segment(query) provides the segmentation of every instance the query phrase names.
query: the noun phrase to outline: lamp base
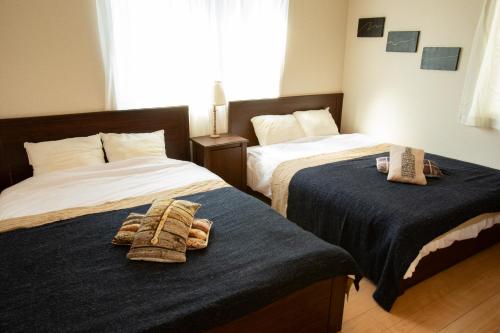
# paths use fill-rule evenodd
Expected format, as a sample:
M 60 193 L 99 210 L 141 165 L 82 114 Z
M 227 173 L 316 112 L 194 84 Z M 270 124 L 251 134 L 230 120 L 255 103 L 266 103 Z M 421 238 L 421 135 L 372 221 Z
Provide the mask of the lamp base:
M 210 137 L 213 138 L 219 138 L 220 136 L 221 135 L 217 134 L 217 129 L 216 124 L 217 126 L 216 118 L 216 114 L 217 108 L 216 110 L 216 105 L 213 105 L 213 127 L 212 134 L 210 134 Z

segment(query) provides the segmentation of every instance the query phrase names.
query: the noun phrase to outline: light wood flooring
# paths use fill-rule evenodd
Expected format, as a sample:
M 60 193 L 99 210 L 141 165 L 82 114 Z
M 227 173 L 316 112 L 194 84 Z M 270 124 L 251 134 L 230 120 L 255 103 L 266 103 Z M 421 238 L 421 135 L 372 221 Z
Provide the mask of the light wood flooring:
M 353 290 L 345 307 L 342 333 L 356 332 L 493 332 L 500 333 L 500 243 L 430 278 L 411 288 L 398 298 L 390 313 L 381 309 L 371 297 L 375 287 L 370 281 L 363 279 L 361 283 L 361 288 L 359 292 Z

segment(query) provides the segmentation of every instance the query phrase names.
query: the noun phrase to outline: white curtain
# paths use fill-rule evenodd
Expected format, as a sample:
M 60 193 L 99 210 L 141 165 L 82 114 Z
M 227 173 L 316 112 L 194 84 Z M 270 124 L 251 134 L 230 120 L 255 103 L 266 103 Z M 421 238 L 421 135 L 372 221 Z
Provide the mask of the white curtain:
M 278 96 L 286 45 L 288 0 L 96 0 L 100 35 L 106 74 L 106 93 L 107 107 L 111 109 L 140 108 L 189 104 L 190 110 L 191 136 L 208 134 L 210 130 L 209 116 L 211 87 L 215 80 L 221 80 L 228 100 L 268 98 Z M 221 130 L 225 129 L 226 123 L 220 123 Z M 219 118 L 224 119 L 226 115 L 222 113 Z
M 463 124 L 500 130 L 500 0 L 486 0 L 477 28 L 473 44 L 460 107 L 460 119 Z

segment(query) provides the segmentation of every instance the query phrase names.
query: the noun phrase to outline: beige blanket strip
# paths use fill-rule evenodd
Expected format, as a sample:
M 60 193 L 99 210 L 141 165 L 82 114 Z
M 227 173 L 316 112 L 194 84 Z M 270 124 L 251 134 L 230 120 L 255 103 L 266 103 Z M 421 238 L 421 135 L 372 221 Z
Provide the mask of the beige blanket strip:
M 365 147 L 349 150 L 333 153 L 318 155 L 287 161 L 280 164 L 273 173 L 271 186 L 272 190 L 272 207 L 282 215 L 286 217 L 289 189 L 289 185 L 292 178 L 297 172 L 305 168 L 313 167 L 330 163 L 357 158 L 365 156 L 388 152 L 391 146 L 390 144 L 381 144 L 370 147 Z
M 58 211 L 51 212 L 23 217 L 14 218 L 1 221 L 0 226 L 0 233 L 16 229 L 25 228 L 30 228 L 55 222 L 85 215 L 134 207 L 152 203 L 156 199 L 161 198 L 182 196 L 199 193 L 230 186 L 230 185 L 220 180 L 212 180 L 193 183 L 187 186 L 177 188 L 137 197 L 123 199 L 118 201 L 108 202 L 95 206 L 70 208 Z

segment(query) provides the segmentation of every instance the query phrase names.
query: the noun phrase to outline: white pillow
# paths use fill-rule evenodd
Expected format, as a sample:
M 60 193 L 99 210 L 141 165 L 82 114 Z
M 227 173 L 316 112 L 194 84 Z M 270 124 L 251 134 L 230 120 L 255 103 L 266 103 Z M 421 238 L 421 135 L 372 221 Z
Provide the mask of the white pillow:
M 104 155 L 100 138 L 98 134 L 86 137 L 78 137 L 52 141 L 48 141 L 36 143 L 25 142 L 24 146 L 27 152 L 29 162 L 33 169 L 34 176 L 54 171 L 69 169 L 82 166 L 89 166 L 105 164 Z
M 319 110 L 297 111 L 293 113 L 305 134 L 305 135 L 309 137 L 314 136 L 320 136 L 335 135 L 339 134 L 337 126 L 330 112 L 329 113 L 329 108 Z
M 113 133 L 100 133 L 106 155 L 109 162 L 129 159 L 137 157 L 166 157 L 164 133 L 164 129 L 150 133 L 123 133 L 119 134 Z
M 251 119 L 256 135 L 261 146 L 284 142 L 296 139 L 303 138 L 305 135 L 296 118 L 290 114 L 288 115 L 270 115 L 256 116 Z

